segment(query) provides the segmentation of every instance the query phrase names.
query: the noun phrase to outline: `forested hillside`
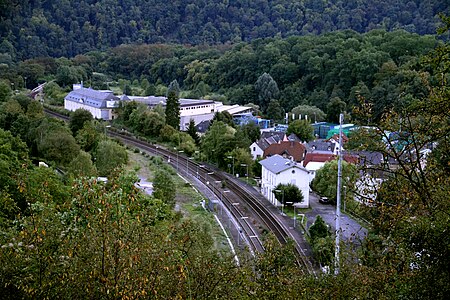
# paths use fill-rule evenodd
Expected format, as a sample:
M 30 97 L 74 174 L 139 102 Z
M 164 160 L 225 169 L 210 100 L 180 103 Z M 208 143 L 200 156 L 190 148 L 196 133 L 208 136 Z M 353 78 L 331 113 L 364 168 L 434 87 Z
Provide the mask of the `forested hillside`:
M 380 1 L 362 0 L 343 1 L 339 0 L 307 0 L 295 1 L 277 0 L 237 1 L 199 0 L 176 0 L 172 1 L 150 0 L 103 0 L 99 1 L 85 0 L 78 1 L 58 0 L 50 0 L 16 1 L 0 1 L 0 38 L 5 39 L 10 43 L 11 56 L 21 59 L 41 56 L 70 57 L 91 50 L 103 49 L 129 43 L 148 43 L 209 44 L 231 43 L 275 36 L 285 37 L 295 35 L 319 34 L 338 30 L 349 29 L 362 33 L 374 29 L 384 29 L 388 31 L 401 29 L 420 34 L 434 34 L 438 23 L 437 13 L 448 12 L 449 5 L 447 1 L 436 0 L 422 1 L 416 0 Z
M 401 30 L 390 32 L 380 29 L 361 34 L 349 30 L 330 33 L 317 36 L 301 36 L 281 38 L 256 39 L 248 43 L 242 42 L 232 46 L 203 46 L 193 47 L 163 44 L 123 45 L 104 51 L 92 51 L 72 58 L 40 58 L 26 60 L 17 64 L 10 61 L 0 65 L 0 78 L 6 80 L 3 86 L 24 87 L 33 88 L 40 82 L 56 79 L 45 91 L 51 99 L 59 88 L 71 87 L 71 84 L 82 81 L 96 89 L 107 89 L 109 82 L 116 86 L 118 81 L 123 90 L 128 86 L 128 94 L 163 95 L 170 82 L 176 79 L 186 97 L 218 99 L 227 103 L 247 104 L 251 102 L 259 106 L 263 114 L 272 119 L 277 119 L 275 111 L 287 112 L 299 105 L 310 105 L 317 106 L 330 116 L 338 116 L 341 110 L 351 112 L 353 106 L 358 103 L 358 94 L 373 103 L 375 115 L 379 116 L 384 110 L 403 105 L 413 97 L 425 96 L 427 92 L 422 82 L 420 57 L 435 48 L 439 43 L 434 35 L 421 36 Z M 274 89 L 269 98 L 265 97 L 267 89 L 258 87 L 257 82 L 263 80 L 272 81 Z

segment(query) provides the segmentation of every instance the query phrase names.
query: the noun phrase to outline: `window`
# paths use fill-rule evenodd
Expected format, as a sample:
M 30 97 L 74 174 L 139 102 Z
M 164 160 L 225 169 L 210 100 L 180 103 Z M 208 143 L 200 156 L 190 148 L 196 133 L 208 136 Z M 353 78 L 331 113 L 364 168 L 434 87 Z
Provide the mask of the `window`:
M 295 174 L 295 170 L 292 170 L 292 174 Z

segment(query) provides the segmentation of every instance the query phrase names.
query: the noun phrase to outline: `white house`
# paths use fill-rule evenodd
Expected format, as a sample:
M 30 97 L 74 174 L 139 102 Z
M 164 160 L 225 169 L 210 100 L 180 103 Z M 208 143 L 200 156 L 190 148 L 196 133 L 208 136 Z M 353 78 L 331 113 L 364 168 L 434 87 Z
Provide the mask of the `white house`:
M 259 140 L 257 141 L 252 143 L 250 147 L 252 158 L 253 156 L 253 160 L 264 157 L 263 156 L 264 151 L 263 148 L 264 148 L 262 145 L 261 140 Z
M 260 139 L 251 144 L 250 149 L 251 154 L 254 160 L 259 159 L 257 158 L 262 158 L 264 154 L 264 152 L 271 144 L 280 142 L 281 141 L 288 141 L 284 132 L 277 132 L 271 131 L 269 132 L 262 132 L 261 135 Z
M 269 201 L 275 205 L 279 205 L 278 201 L 275 198 L 273 191 L 278 184 L 293 184 L 300 189 L 305 200 L 299 204 L 298 207 L 305 208 L 309 207 L 309 171 L 303 167 L 290 159 L 286 159 L 279 155 L 274 155 L 259 162 L 262 166 L 261 191 L 262 193 Z

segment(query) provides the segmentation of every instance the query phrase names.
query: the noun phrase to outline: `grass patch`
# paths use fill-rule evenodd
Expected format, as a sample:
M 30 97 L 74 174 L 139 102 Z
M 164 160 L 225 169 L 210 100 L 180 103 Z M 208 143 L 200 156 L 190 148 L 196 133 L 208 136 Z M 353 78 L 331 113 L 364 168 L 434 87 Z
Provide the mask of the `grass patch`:
M 139 177 L 145 178 L 151 181 L 155 172 L 163 167 L 171 175 L 176 187 L 176 204 L 177 210 L 181 212 L 184 217 L 193 219 L 209 231 L 214 243 L 214 247 L 219 251 L 229 254 L 229 248 L 226 237 L 221 229 L 216 222 L 212 213 L 205 211 L 201 205 L 202 200 L 206 202 L 206 198 L 201 194 L 195 190 L 191 184 L 180 177 L 172 167 L 160 157 L 156 156 L 152 156 L 148 157 L 139 152 L 133 151 L 134 149 L 128 150 L 129 162 L 126 169 L 135 171 Z

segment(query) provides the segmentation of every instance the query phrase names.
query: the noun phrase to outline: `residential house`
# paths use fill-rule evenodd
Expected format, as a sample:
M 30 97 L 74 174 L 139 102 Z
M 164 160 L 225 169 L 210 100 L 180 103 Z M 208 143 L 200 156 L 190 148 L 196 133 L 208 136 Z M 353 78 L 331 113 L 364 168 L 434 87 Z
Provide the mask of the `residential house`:
M 304 145 L 299 142 L 293 141 L 279 141 L 281 142 L 271 144 L 264 150 L 263 154 L 263 158 L 275 155 L 281 155 L 282 157 L 290 159 L 297 162 L 301 162 L 303 160 L 306 153 L 306 149 Z
M 322 140 L 314 140 L 316 141 L 311 141 L 305 144 L 305 145 L 307 152 L 320 151 L 332 153 L 335 153 L 335 148 L 336 144 L 331 142 L 327 142 Z
M 280 205 L 276 199 L 273 192 L 278 184 L 292 184 L 298 187 L 303 194 L 304 200 L 297 206 L 300 207 L 305 208 L 309 207 L 309 171 L 299 164 L 292 160 L 284 158 L 277 154 L 260 161 L 262 167 L 261 190 L 262 194 L 274 205 Z
M 340 145 L 339 144 L 339 134 L 334 134 L 334 135 L 329 138 L 330 139 L 325 140 L 325 142 L 334 144 L 334 154 L 337 155 L 339 154 Z M 343 151 L 344 149 L 344 143 L 345 145 L 348 141 L 349 140 L 347 136 L 343 133 L 342 136 L 342 144 L 341 146 Z
M 337 158 L 338 156 L 331 152 L 327 151 L 315 151 L 307 153 L 306 154 L 302 164 L 304 168 L 308 170 L 310 175 L 310 182 L 314 179 L 316 173 L 326 162 L 331 161 Z M 358 157 L 354 155 L 348 154 L 344 154 L 343 158 L 345 162 L 351 163 L 355 163 L 358 161 Z
M 271 144 L 277 143 L 283 140 L 288 141 L 284 132 L 267 131 L 263 132 L 262 132 L 259 140 L 253 143 L 250 147 L 250 151 L 253 158 L 255 160 L 259 158 L 263 158 L 264 152 Z

